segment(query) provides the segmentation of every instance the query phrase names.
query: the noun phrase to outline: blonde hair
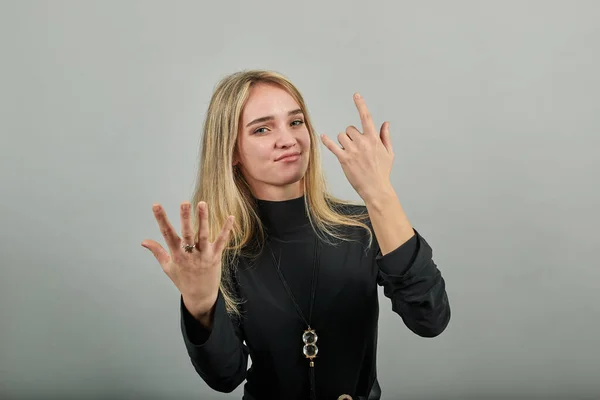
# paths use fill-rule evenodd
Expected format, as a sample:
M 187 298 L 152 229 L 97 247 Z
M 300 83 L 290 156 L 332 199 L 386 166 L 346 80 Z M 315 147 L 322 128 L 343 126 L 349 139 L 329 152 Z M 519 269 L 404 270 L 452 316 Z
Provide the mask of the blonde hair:
M 202 200 L 208 204 L 209 241 L 214 241 L 229 215 L 234 215 L 234 223 L 229 242 L 224 251 L 222 259 L 222 277 L 220 287 L 228 313 L 239 315 L 240 300 L 236 294 L 234 279 L 237 260 L 241 257 L 253 257 L 261 252 L 265 239 L 265 234 L 250 187 L 239 170 L 232 165 L 242 111 L 252 86 L 258 83 L 268 83 L 278 85 L 290 93 L 304 113 L 305 123 L 311 138 L 308 168 L 303 179 L 305 204 L 311 224 L 320 238 L 328 243 L 334 243 L 328 237 L 343 240 L 351 240 L 339 227 L 348 226 L 364 228 L 368 234 L 370 247 L 373 236 L 365 220 L 366 212 L 348 212 L 356 208 L 350 207 L 344 212 L 338 206 L 357 204 L 337 198 L 328 193 L 321 165 L 318 142 L 303 97 L 297 88 L 283 75 L 274 71 L 258 70 L 245 70 L 228 75 L 217 84 L 210 102 L 204 124 L 199 169 L 192 204 L 196 205 Z M 194 230 L 198 233 L 198 219 L 194 212 Z

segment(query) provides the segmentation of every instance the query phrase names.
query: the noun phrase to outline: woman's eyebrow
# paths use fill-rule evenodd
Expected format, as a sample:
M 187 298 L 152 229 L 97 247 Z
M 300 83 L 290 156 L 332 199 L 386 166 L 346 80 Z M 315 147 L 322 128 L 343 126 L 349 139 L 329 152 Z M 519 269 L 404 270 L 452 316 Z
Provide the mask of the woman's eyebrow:
M 260 123 L 273 120 L 276 118 L 273 116 L 265 116 L 253 120 L 246 125 L 246 127 L 248 127 L 254 124 Z M 300 109 L 296 109 L 288 112 L 288 116 L 290 116 L 298 114 L 302 114 L 304 112 Z

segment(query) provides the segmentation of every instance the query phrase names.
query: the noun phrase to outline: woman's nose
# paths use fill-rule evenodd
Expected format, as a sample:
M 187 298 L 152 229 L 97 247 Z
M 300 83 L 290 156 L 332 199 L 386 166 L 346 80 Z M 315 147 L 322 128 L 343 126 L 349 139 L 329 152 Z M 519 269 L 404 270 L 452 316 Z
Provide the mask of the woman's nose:
M 292 131 L 288 128 L 285 128 L 281 130 L 280 131 L 277 142 L 278 147 L 280 147 L 285 148 L 294 146 L 296 143 L 296 139 Z

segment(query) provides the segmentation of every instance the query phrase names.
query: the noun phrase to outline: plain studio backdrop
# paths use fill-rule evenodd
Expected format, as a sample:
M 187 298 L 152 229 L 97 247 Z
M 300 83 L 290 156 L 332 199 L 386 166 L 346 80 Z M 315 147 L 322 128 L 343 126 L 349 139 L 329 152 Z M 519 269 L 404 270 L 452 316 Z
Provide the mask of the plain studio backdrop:
M 0 157 L 1 197 L 0 254 L 0 399 L 240 399 L 243 387 L 230 394 L 214 393 L 193 370 L 180 335 L 179 293 L 149 251 L 139 245 L 147 237 L 163 242 L 150 206 L 160 202 L 179 231 L 178 204 L 190 199 L 197 170 L 201 129 L 212 91 L 220 78 L 239 69 L 260 68 L 278 70 L 292 79 L 304 94 L 317 130 L 333 138 L 349 125 L 360 123 L 351 95 L 357 90 L 364 96 L 378 126 L 389 119 L 396 159 L 391 179 L 410 220 L 434 248 L 434 259 L 444 275 L 453 313 L 450 325 L 438 339 L 423 339 L 409 332 L 381 292 L 378 371 L 385 399 L 579 399 L 600 397 L 599 215 L 600 195 L 600 1 L 321 1 L 317 2 L 117 1 L 1 1 L 0 5 Z M 335 157 L 321 144 L 322 157 L 330 187 L 337 196 L 358 200 Z

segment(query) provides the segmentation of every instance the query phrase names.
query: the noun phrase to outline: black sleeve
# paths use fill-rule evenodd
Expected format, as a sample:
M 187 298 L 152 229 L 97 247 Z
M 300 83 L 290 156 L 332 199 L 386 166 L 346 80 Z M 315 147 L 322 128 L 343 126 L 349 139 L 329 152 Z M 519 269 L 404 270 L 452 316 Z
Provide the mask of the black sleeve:
M 244 345 L 242 336 L 236 319 L 229 316 L 225 308 L 225 303 L 220 291 L 215 306 L 212 328 L 210 331 L 204 328 L 187 310 L 182 299 L 180 300 L 181 314 L 181 328 L 185 345 L 193 366 L 202 379 L 214 390 L 227 393 L 231 392 L 237 388 L 246 378 L 248 356 L 248 347 Z
M 434 337 L 442 333 L 446 328 L 449 322 L 451 313 L 444 280 L 432 257 L 432 249 L 422 236 L 415 229 L 415 235 L 401 246 L 386 255 L 382 255 L 377 246 L 376 261 L 379 268 L 378 284 L 384 287 L 384 295 L 391 300 L 393 311 L 399 315 L 410 330 L 420 336 L 425 337 Z

